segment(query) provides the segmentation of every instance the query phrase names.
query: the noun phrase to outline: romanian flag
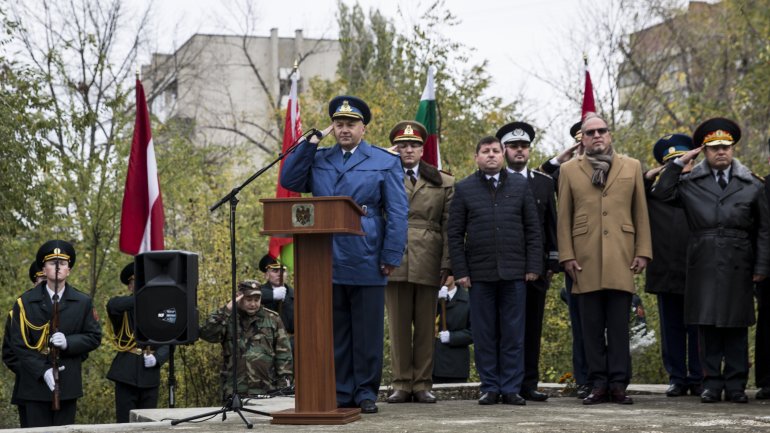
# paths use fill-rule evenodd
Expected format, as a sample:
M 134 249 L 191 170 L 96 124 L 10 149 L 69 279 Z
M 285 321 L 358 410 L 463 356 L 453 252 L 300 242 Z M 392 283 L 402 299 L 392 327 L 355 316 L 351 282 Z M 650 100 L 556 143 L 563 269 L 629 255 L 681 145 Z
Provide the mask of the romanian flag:
M 428 69 L 426 84 L 422 94 L 415 120 L 423 124 L 426 128 L 428 135 L 423 147 L 423 153 L 422 160 L 441 169 L 441 161 L 438 136 L 437 107 L 435 93 L 435 87 L 434 78 L 436 70 L 435 66 L 431 65 Z

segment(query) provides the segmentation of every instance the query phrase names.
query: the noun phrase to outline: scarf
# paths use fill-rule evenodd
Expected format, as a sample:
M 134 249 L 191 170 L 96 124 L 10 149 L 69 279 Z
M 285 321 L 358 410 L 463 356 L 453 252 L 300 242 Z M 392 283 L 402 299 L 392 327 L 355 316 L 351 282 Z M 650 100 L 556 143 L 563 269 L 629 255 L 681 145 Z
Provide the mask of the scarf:
M 593 154 L 595 155 L 586 154 L 586 157 L 594 170 L 591 180 L 592 184 L 600 188 L 604 188 L 607 178 L 607 174 L 610 168 L 613 155 L 613 150 L 610 146 L 608 150 L 605 154 Z

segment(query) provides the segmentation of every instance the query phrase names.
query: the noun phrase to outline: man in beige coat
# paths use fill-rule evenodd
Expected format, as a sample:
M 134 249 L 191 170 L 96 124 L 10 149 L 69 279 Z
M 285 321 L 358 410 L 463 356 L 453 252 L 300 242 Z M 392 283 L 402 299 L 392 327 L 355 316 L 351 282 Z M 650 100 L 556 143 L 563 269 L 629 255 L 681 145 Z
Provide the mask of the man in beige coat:
M 423 125 L 415 121 L 404 121 L 397 124 L 390 133 L 390 140 L 400 155 L 405 174 L 404 183 L 409 203 L 407 247 L 399 267 L 390 275 L 385 294 L 391 345 L 392 387 L 395 391 L 387 399 L 388 403 L 418 402 L 423 403 L 433 403 L 437 400 L 431 392 L 432 382 L 434 335 L 437 294 L 442 283 L 451 285 L 446 230 L 449 207 L 454 191 L 454 178 L 421 160 L 424 141 L 427 137 L 427 131 Z
M 624 392 L 631 378 L 631 363 L 629 349 L 629 314 L 634 285 L 634 274 L 640 274 L 652 258 L 652 247 L 645 193 L 640 161 L 615 153 L 612 147 L 612 137 L 606 122 L 594 113 L 588 113 L 582 124 L 584 154 L 562 165 L 559 180 L 557 236 L 560 261 L 574 282 L 572 293 L 577 299 L 581 315 L 581 322 L 592 393 L 582 401 L 588 405 L 611 401 L 622 404 L 634 403 Z

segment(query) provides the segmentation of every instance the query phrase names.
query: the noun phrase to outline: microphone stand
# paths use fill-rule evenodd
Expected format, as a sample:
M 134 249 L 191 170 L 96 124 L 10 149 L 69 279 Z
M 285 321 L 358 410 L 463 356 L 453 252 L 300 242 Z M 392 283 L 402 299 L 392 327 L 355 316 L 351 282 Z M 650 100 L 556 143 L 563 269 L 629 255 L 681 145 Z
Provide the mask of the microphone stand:
M 294 142 L 286 151 L 281 153 L 277 158 L 256 172 L 240 185 L 234 188 L 208 209 L 213 212 L 225 203 L 230 203 L 229 233 L 230 237 L 231 267 L 231 293 L 232 309 L 231 313 L 232 325 L 232 348 L 231 371 L 233 392 L 226 400 L 224 407 L 218 410 L 205 413 L 182 419 L 170 421 L 174 425 L 202 418 L 212 417 L 221 413 L 223 422 L 226 418 L 226 413 L 231 411 L 237 413 L 249 429 L 253 428 L 253 424 L 245 418 L 242 411 L 269 417 L 273 417 L 270 413 L 247 408 L 244 407 L 240 397 L 237 392 L 238 329 L 237 317 L 238 313 L 236 299 L 236 247 L 235 224 L 236 207 L 239 201 L 237 196 L 242 189 L 292 152 L 304 141 L 319 131 L 312 128 Z

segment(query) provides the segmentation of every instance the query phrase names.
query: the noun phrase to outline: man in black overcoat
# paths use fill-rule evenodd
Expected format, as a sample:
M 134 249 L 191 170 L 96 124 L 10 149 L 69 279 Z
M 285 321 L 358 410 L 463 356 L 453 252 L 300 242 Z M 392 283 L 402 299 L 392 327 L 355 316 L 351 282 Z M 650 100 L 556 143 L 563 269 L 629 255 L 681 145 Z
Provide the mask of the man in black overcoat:
M 698 325 L 700 361 L 704 371 L 702 403 L 720 402 L 724 390 L 726 400 L 745 404 L 748 400 L 745 391 L 749 369 L 748 340 L 748 327 L 755 323 L 754 308 L 754 283 L 763 281 L 770 271 L 770 213 L 763 183 L 733 156 L 734 146 L 740 141 L 741 131 L 737 123 L 725 118 L 713 118 L 702 123 L 693 133 L 693 141 L 697 148 L 674 160 L 662 174 L 652 193 L 662 199 L 676 202 L 684 207 L 690 231 L 685 297 L 685 323 Z M 691 172 L 680 177 L 683 167 L 702 150 L 706 159 L 695 166 Z

